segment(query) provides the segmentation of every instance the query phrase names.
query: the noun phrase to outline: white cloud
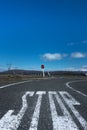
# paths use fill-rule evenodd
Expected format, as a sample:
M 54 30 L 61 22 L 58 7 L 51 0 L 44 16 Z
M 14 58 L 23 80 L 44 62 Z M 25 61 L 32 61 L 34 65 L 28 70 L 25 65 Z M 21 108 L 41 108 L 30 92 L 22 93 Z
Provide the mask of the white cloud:
M 84 65 L 81 67 L 86 68 L 87 68 L 87 65 Z
M 76 44 L 75 42 L 71 42 L 67 43 L 68 46 L 72 46 Z
M 87 71 L 87 65 L 83 65 L 80 69 L 82 71 Z
M 82 68 L 79 70 L 83 71 L 87 71 L 87 68 Z
M 75 42 L 71 42 L 67 43 L 67 46 L 72 46 L 76 45 L 87 44 L 87 40 L 83 40 L 85 41 Z
M 71 54 L 71 57 L 74 58 L 83 58 L 87 57 L 87 54 L 79 52 L 75 52 Z
M 0 68 L 0 72 L 5 71 L 5 69 L 1 67 Z
M 57 60 L 61 60 L 63 58 L 67 56 L 67 54 L 54 53 L 53 54 L 51 53 L 46 53 L 42 55 L 42 59 L 49 61 Z
M 87 40 L 81 42 L 84 44 L 86 44 L 87 42 Z
M 84 65 L 79 68 L 77 67 L 78 68 L 74 67 L 69 67 L 64 69 L 64 70 L 69 71 L 87 71 L 87 65 Z
M 69 71 L 76 71 L 77 69 L 73 67 L 67 67 L 69 68 L 65 68 L 64 70 Z

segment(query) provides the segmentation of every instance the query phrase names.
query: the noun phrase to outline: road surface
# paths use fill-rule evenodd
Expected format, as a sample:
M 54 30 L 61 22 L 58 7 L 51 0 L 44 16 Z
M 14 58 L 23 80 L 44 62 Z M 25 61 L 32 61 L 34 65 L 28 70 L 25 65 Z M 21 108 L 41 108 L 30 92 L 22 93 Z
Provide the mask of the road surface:
M 73 78 L 72 79 L 68 78 L 58 77 L 60 78 L 53 78 L 42 80 L 30 80 L 30 81 L 13 84 L 2 86 L 0 88 L 0 130 L 87 130 L 87 80 L 77 80 Z

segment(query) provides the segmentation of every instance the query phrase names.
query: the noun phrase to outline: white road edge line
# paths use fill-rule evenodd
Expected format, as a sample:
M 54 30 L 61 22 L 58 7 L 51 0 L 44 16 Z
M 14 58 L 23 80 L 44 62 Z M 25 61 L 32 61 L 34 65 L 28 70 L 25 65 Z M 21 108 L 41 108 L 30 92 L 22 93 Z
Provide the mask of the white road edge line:
M 85 97 L 87 97 L 87 95 L 71 87 L 69 84 L 77 82 L 82 82 L 87 80 L 76 80 L 74 81 L 70 81 L 66 83 L 66 86 L 72 90 L 76 92 Z
M 10 84 L 5 85 L 0 87 L 0 89 L 1 89 L 11 86 L 20 84 L 30 82 L 32 82 L 32 80 L 26 80 L 28 81 L 23 81 Z

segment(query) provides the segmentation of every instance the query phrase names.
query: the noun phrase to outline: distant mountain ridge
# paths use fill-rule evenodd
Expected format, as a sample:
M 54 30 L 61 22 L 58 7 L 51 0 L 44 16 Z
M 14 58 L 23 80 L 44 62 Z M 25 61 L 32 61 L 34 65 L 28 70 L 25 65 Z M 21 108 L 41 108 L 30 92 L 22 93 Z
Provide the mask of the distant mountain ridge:
M 42 71 L 34 70 L 27 70 L 17 69 L 13 69 L 15 70 L 11 70 L 0 72 L 0 74 L 15 74 L 28 75 L 42 75 Z M 47 76 L 49 72 L 51 75 L 86 75 L 87 73 L 87 71 L 45 71 L 45 73 Z
M 1 74 L 26 74 L 24 75 L 28 74 L 37 73 L 41 73 L 41 71 L 33 70 L 28 70 L 16 69 L 12 69 L 14 70 L 9 70 L 1 72 L 0 73 Z

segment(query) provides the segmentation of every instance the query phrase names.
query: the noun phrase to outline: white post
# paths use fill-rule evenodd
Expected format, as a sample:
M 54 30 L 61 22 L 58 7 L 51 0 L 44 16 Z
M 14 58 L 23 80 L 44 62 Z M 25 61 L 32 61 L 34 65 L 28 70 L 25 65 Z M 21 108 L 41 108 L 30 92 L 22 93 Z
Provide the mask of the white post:
M 42 63 L 41 67 L 43 75 L 43 79 L 45 77 L 44 68 L 45 68 L 43 64 Z
M 43 79 L 45 76 L 44 69 L 42 69 L 43 75 Z

